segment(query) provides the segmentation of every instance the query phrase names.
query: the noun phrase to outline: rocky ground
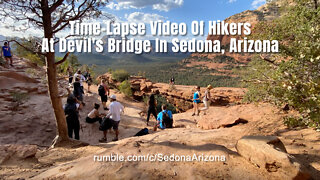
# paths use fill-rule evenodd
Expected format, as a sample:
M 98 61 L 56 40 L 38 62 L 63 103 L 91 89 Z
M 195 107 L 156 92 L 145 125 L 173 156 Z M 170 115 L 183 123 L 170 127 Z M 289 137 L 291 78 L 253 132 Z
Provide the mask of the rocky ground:
M 155 122 L 153 118 L 151 125 L 147 127 L 141 112 L 145 110 L 145 104 L 127 98 L 113 89 L 111 94 L 116 94 L 120 102 L 124 104 L 126 108 L 120 126 L 120 140 L 116 142 L 109 142 L 114 134 L 110 130 L 108 143 L 97 143 L 102 134 L 98 129 L 98 124 L 88 124 L 84 122 L 86 115 L 92 108 L 92 103 L 99 102 L 96 85 L 90 88 L 93 93 L 86 93 L 85 100 L 86 105 L 80 114 L 82 127 L 80 134 L 80 139 L 91 144 L 85 147 L 76 147 L 47 149 L 55 135 L 55 124 L 49 99 L 46 94 L 45 78 L 43 69 L 34 67 L 25 60 L 15 58 L 15 68 L 6 69 L 0 68 L 1 99 L 0 112 L 0 155 L 0 179 L 124 179 L 283 179 L 291 179 L 295 177 L 306 180 L 305 171 L 314 179 L 320 178 L 320 133 L 310 128 L 303 128 L 289 129 L 282 124 L 282 117 L 286 114 L 270 104 L 230 104 L 226 106 L 212 106 L 207 113 L 207 115 L 191 116 L 191 110 L 173 115 L 175 128 L 153 132 L 152 127 Z M 187 155 L 222 155 L 226 156 L 226 161 L 204 162 L 93 162 L 93 155 L 107 155 L 111 153 L 117 153 L 121 155 L 142 155 L 162 153 L 168 155 L 172 154 Z M 142 137 L 131 137 L 145 126 L 149 129 L 150 134 Z M 61 95 L 65 94 L 66 81 L 61 77 Z M 177 86 L 177 90 L 192 89 L 191 87 Z M 283 142 L 285 150 L 278 141 L 276 137 Z M 244 136 L 251 136 L 240 141 Z M 294 163 L 296 160 L 301 166 Z

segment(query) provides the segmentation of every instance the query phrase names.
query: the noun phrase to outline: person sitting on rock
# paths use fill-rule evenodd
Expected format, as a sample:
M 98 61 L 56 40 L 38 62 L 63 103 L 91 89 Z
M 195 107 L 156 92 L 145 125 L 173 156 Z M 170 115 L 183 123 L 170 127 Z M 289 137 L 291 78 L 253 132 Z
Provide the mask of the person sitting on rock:
M 196 115 L 195 114 L 196 112 L 199 117 L 199 112 L 198 105 L 201 101 L 200 100 L 200 88 L 198 85 L 196 88 L 196 91 L 193 96 L 193 112 L 192 116 Z
M 78 104 L 76 98 L 73 96 L 75 95 L 70 94 L 67 99 L 67 103 L 64 106 L 64 110 L 66 117 L 67 126 L 68 130 L 68 134 L 69 138 L 73 138 L 73 132 L 75 136 L 75 139 L 79 140 L 80 139 L 79 135 L 80 125 L 79 118 L 79 114 L 78 109 L 80 108 L 80 104 Z
M 86 120 L 87 123 L 93 123 L 97 122 L 101 123 L 102 119 L 102 114 L 99 113 L 99 111 L 100 105 L 96 103 L 94 103 L 94 109 L 87 115 Z
M 156 129 L 158 128 L 163 129 L 168 128 L 172 128 L 173 126 L 173 119 L 172 112 L 169 110 L 167 110 L 167 106 L 165 104 L 163 105 L 162 106 L 162 111 L 158 114 L 157 119 L 157 123 L 155 127 L 154 126 L 154 131 L 158 130 Z
M 206 111 L 209 109 L 210 103 L 211 98 L 210 91 L 212 88 L 212 86 L 210 85 L 208 85 L 204 94 L 203 100 L 204 106 L 204 107 L 200 109 L 200 111 L 204 111 L 204 115 L 206 115 Z
M 111 141 L 116 141 L 118 140 L 119 130 L 119 124 L 121 119 L 120 115 L 122 114 L 120 113 L 124 113 L 124 107 L 121 103 L 116 100 L 116 96 L 115 95 L 111 95 L 110 98 L 111 103 L 109 106 L 109 111 L 105 118 L 106 118 L 106 120 L 110 119 L 111 121 L 112 127 L 115 132 L 115 138 Z M 104 137 L 103 138 L 98 141 L 100 142 L 107 142 L 107 130 L 104 130 L 103 133 Z
M 148 106 L 147 121 L 147 127 L 149 122 L 150 117 L 151 113 L 155 118 L 156 120 L 157 116 L 157 111 L 156 109 L 157 105 L 157 101 L 155 99 L 155 95 L 153 94 L 151 94 L 148 102 Z

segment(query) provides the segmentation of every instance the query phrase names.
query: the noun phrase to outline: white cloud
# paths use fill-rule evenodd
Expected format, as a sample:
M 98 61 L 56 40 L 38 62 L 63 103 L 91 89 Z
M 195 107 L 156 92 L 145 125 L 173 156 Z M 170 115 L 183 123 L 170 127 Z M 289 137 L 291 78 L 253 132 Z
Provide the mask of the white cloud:
M 228 3 L 233 3 L 237 1 L 238 0 L 228 0 Z
M 252 7 L 256 9 L 257 8 L 262 5 L 266 3 L 266 0 L 254 0 L 251 5 Z
M 126 18 L 128 22 L 135 22 L 139 23 L 140 22 L 145 23 L 149 23 L 151 21 L 163 20 L 167 19 L 167 18 L 157 14 L 152 14 L 139 12 L 136 12 L 132 13 L 128 15 L 126 15 Z
M 140 9 L 151 6 L 153 9 L 161 11 L 168 11 L 174 8 L 182 7 L 184 0 L 115 0 L 106 5 L 107 8 L 115 10 L 128 9 Z

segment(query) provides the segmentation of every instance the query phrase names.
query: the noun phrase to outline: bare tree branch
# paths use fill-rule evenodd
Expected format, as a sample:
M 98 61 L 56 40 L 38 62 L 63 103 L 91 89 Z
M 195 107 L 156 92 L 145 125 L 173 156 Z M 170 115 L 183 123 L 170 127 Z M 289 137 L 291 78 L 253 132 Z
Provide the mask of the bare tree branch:
M 63 58 L 63 59 L 55 63 L 56 66 L 60 64 L 61 64 L 66 61 L 68 56 L 70 53 L 71 52 L 67 52 Z
M 7 42 L 14 42 L 18 44 L 18 45 L 22 47 L 28 51 L 32 53 L 41 55 L 45 56 L 47 54 L 37 51 L 35 51 L 30 48 L 25 46 L 18 41 L 16 40 L 4 40 Z

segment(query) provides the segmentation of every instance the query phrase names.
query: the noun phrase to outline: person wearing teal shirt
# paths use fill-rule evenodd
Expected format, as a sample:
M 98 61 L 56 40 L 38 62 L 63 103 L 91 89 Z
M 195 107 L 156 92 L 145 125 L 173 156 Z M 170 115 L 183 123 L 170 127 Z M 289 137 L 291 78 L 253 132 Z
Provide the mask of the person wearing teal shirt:
M 161 129 L 165 129 L 167 127 L 172 127 L 172 122 L 173 118 L 172 113 L 170 110 L 167 110 L 167 106 L 166 105 L 162 105 L 162 111 L 158 114 L 157 119 L 157 124 L 154 129 L 156 132 L 157 127 L 159 127 Z M 171 123 L 170 124 L 166 124 L 164 123 L 165 119 L 166 114 L 167 115 L 168 117 L 166 118 L 169 118 Z
M 193 112 L 192 116 L 194 116 L 197 111 L 197 116 L 199 116 L 199 112 L 198 105 L 201 101 L 200 98 L 200 88 L 198 85 L 196 88 L 196 91 L 193 96 Z

